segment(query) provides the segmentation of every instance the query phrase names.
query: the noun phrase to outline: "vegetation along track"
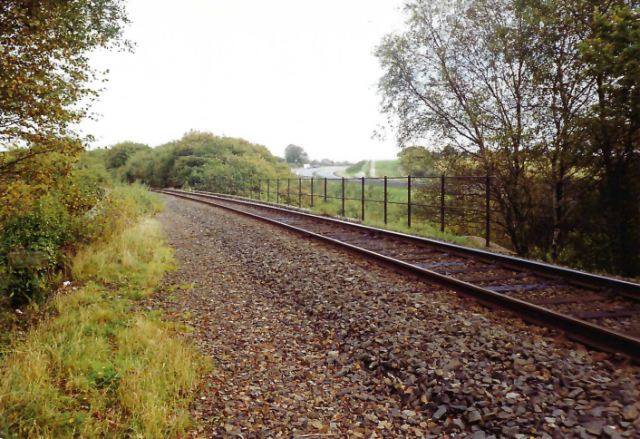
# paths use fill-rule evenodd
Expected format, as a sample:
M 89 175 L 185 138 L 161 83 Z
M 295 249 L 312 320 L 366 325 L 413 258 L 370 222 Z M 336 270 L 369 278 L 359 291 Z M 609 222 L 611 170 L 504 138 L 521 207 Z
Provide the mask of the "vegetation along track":
M 451 289 L 464 296 L 470 297 L 491 308 L 510 311 L 526 321 L 561 331 L 569 338 L 598 349 L 621 354 L 640 362 L 640 285 L 624 281 L 551 265 L 464 247 L 431 239 L 413 236 L 334 219 L 203 192 L 190 192 L 164 189 L 164 193 L 223 208 L 268 222 L 345 249 L 350 252 L 373 259 L 396 270 Z

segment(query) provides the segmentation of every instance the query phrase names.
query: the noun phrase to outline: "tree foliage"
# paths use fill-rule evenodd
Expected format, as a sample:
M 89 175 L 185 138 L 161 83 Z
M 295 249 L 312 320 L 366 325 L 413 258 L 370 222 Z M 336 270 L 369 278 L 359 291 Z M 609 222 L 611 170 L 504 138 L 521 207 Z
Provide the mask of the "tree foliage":
M 290 144 L 285 149 L 285 161 L 290 164 L 295 165 L 302 166 L 304 163 L 309 161 L 309 157 L 302 147 L 296 145 Z
M 130 44 L 123 38 L 123 30 L 127 22 L 123 0 L 5 0 L 0 3 L 0 305 L 8 298 L 26 300 L 43 297 L 52 273 L 64 267 L 66 258 L 79 245 L 97 236 L 95 232 L 108 233 L 107 221 L 123 213 L 122 205 L 103 216 L 97 209 L 99 202 L 103 207 L 109 205 L 109 198 L 102 189 L 104 176 L 93 175 L 91 169 L 78 161 L 84 148 L 82 139 L 71 127 L 89 115 L 89 107 L 99 94 L 98 81 L 105 77 L 90 66 L 88 54 L 97 49 L 131 48 Z
M 402 168 L 407 175 L 418 177 L 423 177 L 429 175 L 433 175 L 435 171 L 435 153 L 423 147 L 411 146 L 412 147 L 407 147 L 398 153 L 399 160 Z
M 226 181 L 254 178 L 274 178 L 290 176 L 290 168 L 277 157 L 272 155 L 266 147 L 248 142 L 242 139 L 216 136 L 210 133 L 189 132 L 182 139 L 159 146 L 153 149 L 139 145 L 126 143 L 117 145 L 105 152 L 101 151 L 90 152 L 94 154 L 105 154 L 109 167 L 127 181 L 141 181 L 156 187 L 187 187 L 204 189 L 212 187 L 214 179 L 226 179 Z M 127 151 L 128 160 L 124 163 L 117 159 L 118 167 L 114 168 L 109 158 L 120 157 L 123 150 Z
M 109 169 L 119 168 L 125 165 L 130 157 L 140 151 L 151 150 L 148 145 L 131 142 L 121 142 L 108 149 L 105 156 L 106 162 L 106 168 Z
M 500 213 L 495 220 L 520 255 L 534 255 L 561 261 L 595 238 L 608 254 L 617 246 L 610 231 L 629 243 L 624 259 L 639 257 L 640 240 L 631 224 L 637 224 L 632 207 L 637 198 L 633 173 L 637 176 L 638 138 L 637 130 L 638 56 L 638 3 L 634 0 L 599 1 L 594 0 L 472 0 L 468 2 L 413 0 L 406 5 L 408 29 L 402 33 L 387 36 L 376 51 L 385 72 L 379 86 L 383 96 L 382 108 L 397 127 L 399 145 L 406 148 L 428 138 L 443 147 L 455 148 L 460 154 L 446 163 L 454 164 L 459 172 L 495 175 L 497 184 L 492 195 Z M 611 208 L 611 219 L 602 221 L 597 210 L 586 210 L 594 195 Z M 605 268 L 627 274 L 640 271 L 637 263 L 625 264 L 620 260 Z M 596 219 L 586 236 L 585 212 Z M 582 263 L 606 267 L 596 258 Z
M 610 264 L 609 268 L 618 270 L 625 274 L 638 274 L 640 270 L 640 60 L 640 2 L 628 2 L 597 10 L 594 15 L 593 32 L 580 46 L 586 66 L 586 75 L 596 83 L 596 100 L 592 112 L 585 120 L 585 130 L 588 140 L 589 152 L 594 164 L 593 176 L 597 179 L 599 192 L 595 208 L 603 217 L 604 221 L 595 223 L 598 236 L 604 236 L 603 245 L 605 262 Z
M 80 0 L 68 1 L 46 0 L 5 0 L 0 6 L 0 205 L 10 210 L 1 212 L 5 217 L 17 208 L 21 210 L 47 192 L 47 188 L 56 185 L 59 178 L 69 174 L 74 160 L 83 149 L 82 141 L 70 127 L 88 115 L 89 107 L 100 91 L 91 84 L 103 77 L 89 65 L 88 53 L 97 49 L 126 48 L 132 46 L 121 36 L 127 21 L 123 0 Z

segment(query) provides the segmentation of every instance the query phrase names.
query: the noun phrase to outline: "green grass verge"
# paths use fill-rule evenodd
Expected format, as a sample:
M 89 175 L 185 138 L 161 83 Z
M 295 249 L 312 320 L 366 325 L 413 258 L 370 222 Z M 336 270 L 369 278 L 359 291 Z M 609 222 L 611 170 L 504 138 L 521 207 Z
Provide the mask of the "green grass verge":
M 95 244 L 77 254 L 73 264 L 73 272 L 76 279 L 88 282 L 84 287 L 58 294 L 50 304 L 52 317 L 46 318 L 20 342 L 15 344 L 11 352 L 0 362 L 0 438 L 95 438 L 114 437 L 149 438 L 182 437 L 189 427 L 188 406 L 209 364 L 192 347 L 173 334 L 181 330 L 178 326 L 160 321 L 152 313 L 146 314 L 135 310 L 135 301 L 147 297 L 165 272 L 173 267 L 172 251 L 164 243 L 158 222 L 146 219 L 105 242 Z

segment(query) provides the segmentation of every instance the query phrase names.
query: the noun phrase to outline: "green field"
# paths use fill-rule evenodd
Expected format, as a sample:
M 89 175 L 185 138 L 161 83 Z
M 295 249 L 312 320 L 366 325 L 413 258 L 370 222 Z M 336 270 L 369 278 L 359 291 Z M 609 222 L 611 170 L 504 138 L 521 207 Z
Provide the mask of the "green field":
M 405 176 L 405 173 L 401 170 L 400 161 L 398 160 L 384 160 L 380 161 L 375 161 L 373 165 L 375 169 L 375 175 L 371 175 L 374 177 L 383 177 L 385 176 L 390 177 L 394 177 Z
M 379 161 L 363 160 L 351 166 L 345 170 L 336 173 L 339 177 L 350 178 L 366 177 L 371 178 L 394 177 L 405 176 L 404 172 L 401 170 L 400 161 L 398 160 L 383 160 Z
M 372 162 L 370 161 L 363 160 L 347 168 L 346 170 L 337 172 L 336 175 L 340 177 L 348 178 L 369 177 L 374 177 L 371 174 L 371 168 Z

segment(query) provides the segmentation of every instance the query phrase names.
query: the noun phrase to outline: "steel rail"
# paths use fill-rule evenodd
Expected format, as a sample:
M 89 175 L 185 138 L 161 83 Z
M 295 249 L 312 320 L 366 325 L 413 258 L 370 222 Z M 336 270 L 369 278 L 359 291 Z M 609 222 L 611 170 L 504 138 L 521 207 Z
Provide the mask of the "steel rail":
M 558 273 L 570 273 L 571 278 L 582 276 L 577 283 L 581 285 L 594 285 L 614 289 L 610 286 L 621 284 L 625 286 L 625 293 L 631 292 L 631 297 L 640 298 L 640 285 L 551 265 L 464 247 L 457 245 L 340 220 L 313 215 L 303 212 L 203 193 L 172 190 L 163 190 L 159 192 L 223 209 L 278 226 L 318 241 L 342 248 L 355 255 L 364 256 L 385 266 L 429 283 L 434 283 L 453 290 L 462 296 L 469 297 L 486 306 L 512 312 L 527 322 L 561 331 L 566 337 L 602 351 L 621 354 L 640 362 L 640 338 L 633 337 L 518 299 L 430 270 L 360 247 L 279 221 L 211 201 L 213 200 L 270 210 L 290 215 L 295 215 L 310 219 L 398 238 L 405 242 L 424 244 L 456 254 L 485 262 L 498 262 L 507 267 L 550 274 L 555 277 L 565 277 Z M 196 198 L 192 195 L 203 197 L 208 199 Z
M 640 301 L 640 284 L 594 274 L 559 266 L 491 252 L 427 238 L 364 225 L 338 219 L 315 215 L 307 213 L 249 201 L 239 200 L 222 195 L 199 192 L 186 192 L 173 190 L 178 193 L 194 194 L 215 199 L 220 199 L 242 205 L 247 205 L 258 208 L 264 208 L 285 213 L 293 213 L 297 215 L 334 224 L 344 225 L 350 227 L 357 227 L 368 232 L 372 232 L 412 243 L 420 243 L 465 257 L 471 257 L 484 262 L 499 263 L 506 267 L 519 270 L 527 270 L 540 276 L 554 278 L 560 277 L 573 282 L 577 285 L 598 289 L 608 289 L 616 292 L 626 297 Z

